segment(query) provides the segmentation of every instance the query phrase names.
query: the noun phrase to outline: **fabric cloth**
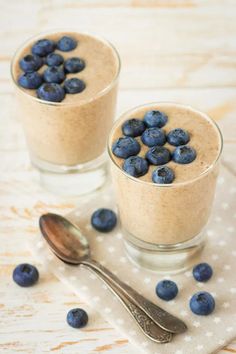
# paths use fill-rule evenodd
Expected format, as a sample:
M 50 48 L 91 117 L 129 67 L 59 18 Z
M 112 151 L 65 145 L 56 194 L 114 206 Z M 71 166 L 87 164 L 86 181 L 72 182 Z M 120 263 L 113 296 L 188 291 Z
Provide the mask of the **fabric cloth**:
M 52 271 L 61 281 L 67 285 L 90 305 L 100 312 L 102 316 L 122 333 L 136 348 L 136 352 L 151 354 L 162 354 L 211 353 L 224 346 L 236 336 L 236 278 L 235 274 L 236 264 L 236 179 L 223 167 L 218 181 L 215 205 L 206 231 L 207 237 L 207 243 L 199 261 L 207 262 L 212 265 L 214 273 L 212 278 L 206 283 L 199 283 L 194 280 L 191 269 L 181 274 L 164 276 L 139 268 L 129 261 L 125 252 L 119 223 L 114 231 L 108 234 L 99 233 L 91 227 L 90 218 L 93 211 L 101 207 L 107 207 L 115 210 L 115 201 L 110 186 L 99 192 L 89 197 L 81 198 L 78 208 L 69 214 L 68 218 L 79 225 L 80 229 L 87 237 L 91 246 L 92 256 L 112 271 L 119 277 L 152 301 L 185 321 L 188 327 L 187 333 L 174 336 L 172 342 L 167 344 L 157 344 L 146 338 L 120 303 L 101 280 L 93 273 L 82 266 L 78 267 L 69 266 L 56 258 L 49 249 L 45 242 L 39 234 L 31 241 L 30 248 L 39 261 Z M 215 312 L 208 316 L 196 316 L 189 310 L 189 299 L 196 292 L 201 290 L 209 291 L 214 297 L 216 302 Z M 164 278 L 173 279 L 179 287 L 179 294 L 173 301 L 166 302 L 158 298 L 155 293 L 156 283 Z

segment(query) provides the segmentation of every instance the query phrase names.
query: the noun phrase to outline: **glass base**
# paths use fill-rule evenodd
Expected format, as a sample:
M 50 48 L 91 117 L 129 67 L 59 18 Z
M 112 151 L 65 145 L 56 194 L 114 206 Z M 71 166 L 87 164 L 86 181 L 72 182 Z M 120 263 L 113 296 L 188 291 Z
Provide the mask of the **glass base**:
M 199 262 L 199 256 L 205 244 L 206 237 L 204 232 L 202 232 L 198 235 L 190 240 L 181 243 L 168 245 L 158 245 L 145 242 L 138 239 L 131 235 L 127 231 L 123 230 L 125 247 L 128 258 L 137 265 L 158 273 L 167 274 L 175 274 L 184 271 Z
M 105 183 L 107 179 L 108 174 L 107 159 L 105 153 L 96 159 L 80 165 L 73 166 L 59 165 L 55 165 L 48 162 L 42 160 L 36 157 L 31 155 L 31 162 L 39 171 L 40 184 L 46 189 L 51 192 L 63 196 L 74 197 L 83 195 L 94 192 L 102 187 Z

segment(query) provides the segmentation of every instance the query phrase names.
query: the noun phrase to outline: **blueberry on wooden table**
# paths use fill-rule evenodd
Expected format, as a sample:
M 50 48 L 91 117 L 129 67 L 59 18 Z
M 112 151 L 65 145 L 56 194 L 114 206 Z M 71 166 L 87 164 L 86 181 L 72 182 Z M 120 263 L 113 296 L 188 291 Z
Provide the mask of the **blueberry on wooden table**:
M 19 265 L 14 269 L 13 274 L 13 279 L 19 286 L 24 287 L 29 287 L 33 285 L 38 281 L 39 277 L 39 273 L 36 267 L 32 265 L 27 263 L 24 263 Z
M 98 231 L 103 232 L 109 232 L 112 230 L 113 230 L 117 223 L 117 219 L 116 215 L 112 210 L 104 208 L 100 208 L 93 213 L 91 217 L 91 223 L 94 228 Z
M 167 116 L 167 115 L 160 111 L 156 110 L 153 110 L 146 112 L 144 116 L 144 123 L 145 123 L 147 127 L 154 127 L 161 128 L 166 124 L 168 119 Z
M 71 310 L 70 310 L 67 315 L 67 322 L 71 327 L 76 328 L 82 328 L 86 326 L 88 322 L 88 316 L 85 310 L 84 310 L 80 308 L 75 308 Z
M 189 305 L 192 312 L 197 315 L 205 316 L 210 314 L 214 311 L 215 307 L 215 301 L 213 297 L 210 293 L 203 291 L 202 291 L 194 294 L 190 300 L 190 301 Z

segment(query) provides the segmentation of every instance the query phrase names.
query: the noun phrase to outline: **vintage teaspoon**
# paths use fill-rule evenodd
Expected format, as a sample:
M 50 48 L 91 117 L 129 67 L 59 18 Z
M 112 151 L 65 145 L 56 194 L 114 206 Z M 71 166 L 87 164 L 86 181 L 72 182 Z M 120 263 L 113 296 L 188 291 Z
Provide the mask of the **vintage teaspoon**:
M 77 265 L 82 264 L 94 269 L 96 272 L 101 274 L 112 283 L 115 287 L 120 289 L 130 300 L 139 307 L 158 325 L 165 330 L 172 333 L 183 333 L 187 328 L 184 322 L 159 307 L 148 300 L 133 289 L 121 281 L 107 269 L 94 260 L 90 256 L 89 245 L 86 238 L 81 232 L 78 227 L 73 224 L 68 220 L 61 216 L 56 214 L 49 213 L 41 216 L 39 223 L 42 234 L 52 249 L 57 255 L 60 258 L 66 262 Z

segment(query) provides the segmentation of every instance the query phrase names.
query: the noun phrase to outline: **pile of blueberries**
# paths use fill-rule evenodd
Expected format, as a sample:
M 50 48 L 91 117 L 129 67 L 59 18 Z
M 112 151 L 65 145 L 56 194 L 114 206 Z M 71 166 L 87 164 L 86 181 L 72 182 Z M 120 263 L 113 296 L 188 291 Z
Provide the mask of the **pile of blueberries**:
M 171 168 L 163 165 L 167 164 L 171 160 L 180 164 L 190 164 L 196 157 L 196 150 L 187 144 L 190 140 L 190 135 L 186 130 L 179 128 L 173 129 L 167 134 L 161 129 L 166 125 L 168 118 L 165 113 L 156 110 L 152 110 L 145 113 L 143 120 L 133 118 L 125 121 L 122 125 L 122 132 L 124 136 L 117 139 L 112 146 L 112 151 L 115 156 L 124 159 L 124 162 L 122 167 L 125 172 L 134 177 L 141 177 L 147 173 L 150 165 L 160 166 L 154 170 L 152 176 L 152 182 L 160 184 L 168 184 L 172 183 L 175 177 L 174 172 Z M 141 145 L 135 138 L 141 136 L 141 142 L 150 148 L 147 152 L 144 158 L 138 155 L 141 149 Z M 175 147 L 174 151 L 172 152 L 167 148 L 163 146 L 166 142 Z
M 64 99 L 66 94 L 74 94 L 82 92 L 86 88 L 85 82 L 77 78 L 72 78 L 66 79 L 66 74 L 77 73 L 82 71 L 85 67 L 85 61 L 78 57 L 72 57 L 65 60 L 62 55 L 54 51 L 57 50 L 63 52 L 68 52 L 74 50 L 78 44 L 76 40 L 68 36 L 64 36 L 56 42 L 49 39 L 41 39 L 34 43 L 31 49 L 32 53 L 25 56 L 19 61 L 19 66 L 23 72 L 18 79 L 18 84 L 25 89 L 36 90 L 37 97 L 43 100 L 54 102 L 60 102 Z M 47 67 L 42 74 L 37 71 L 45 65 L 48 66 Z

